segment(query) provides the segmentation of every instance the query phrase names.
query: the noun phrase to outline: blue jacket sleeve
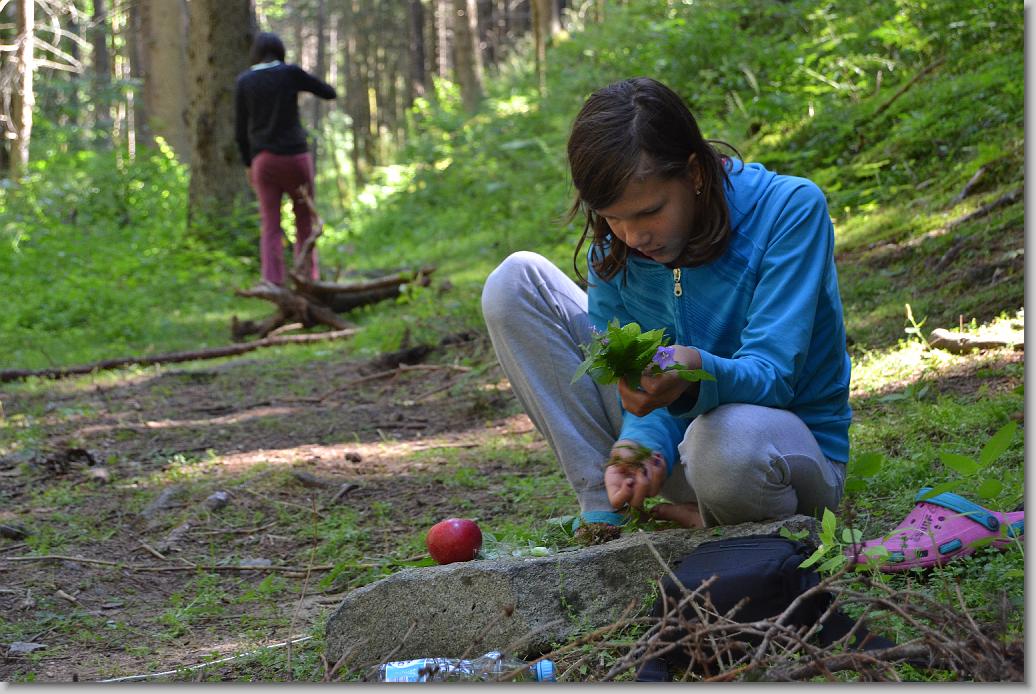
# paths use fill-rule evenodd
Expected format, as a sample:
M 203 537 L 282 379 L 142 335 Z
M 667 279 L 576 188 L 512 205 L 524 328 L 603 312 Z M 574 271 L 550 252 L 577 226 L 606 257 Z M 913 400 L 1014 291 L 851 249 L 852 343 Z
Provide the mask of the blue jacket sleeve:
M 642 418 L 623 409 L 623 421 L 619 438 L 634 441 L 662 454 L 667 464 L 667 474 L 671 472 L 678 455 L 677 448 L 688 423 L 674 416 L 664 408 L 658 408 Z M 589 271 L 588 310 L 591 323 L 598 331 L 604 331 L 610 321 L 616 319 L 623 325 L 636 320 L 626 309 L 617 290 L 617 283 L 622 281 L 622 271 L 607 282 L 594 273 L 591 262 Z
M 758 279 L 748 310 L 739 348 L 730 358 L 722 358 L 701 349 L 702 368 L 715 376 L 716 381 L 701 381 L 698 399 L 688 408 L 678 401 L 668 408 L 672 414 L 692 418 L 725 403 L 748 403 L 785 409 L 791 401 L 810 345 L 819 297 L 831 267 L 834 242 L 833 228 L 822 192 L 813 185 L 797 188 L 782 210 L 778 213 L 758 270 Z

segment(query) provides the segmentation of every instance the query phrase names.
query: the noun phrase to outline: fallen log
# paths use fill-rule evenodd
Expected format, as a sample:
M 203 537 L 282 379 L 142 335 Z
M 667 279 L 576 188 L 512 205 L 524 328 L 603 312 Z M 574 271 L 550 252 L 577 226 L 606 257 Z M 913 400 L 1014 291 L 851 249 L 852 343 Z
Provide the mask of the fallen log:
M 302 245 L 288 273 L 292 284 L 291 289 L 264 281 L 249 290 L 236 290 L 236 295 L 270 301 L 278 307 L 272 315 L 259 321 L 240 320 L 234 315 L 231 321 L 231 338 L 236 341 L 247 339 L 251 334 L 263 339 L 287 324 L 299 323 L 304 329 L 323 324 L 335 330 L 347 329 L 351 325 L 337 314 L 399 296 L 404 285 L 414 283 L 427 287 L 434 266 L 425 266 L 415 270 L 393 272 L 387 275 L 344 284 L 319 281 L 307 277 L 308 260 L 323 229 L 323 221 L 304 186 L 299 191 L 310 210 L 314 223 L 313 232 Z
M 344 312 L 357 307 L 383 300 L 397 297 L 404 285 L 413 284 L 428 286 L 430 276 L 435 270 L 434 266 L 423 266 L 415 271 L 411 270 L 401 271 L 386 275 L 347 283 L 336 283 L 308 280 L 295 272 L 289 273 L 295 285 L 295 292 L 336 312 Z
M 289 336 L 270 337 L 252 341 L 208 349 L 167 353 L 147 356 L 125 357 L 105 360 L 83 365 L 36 370 L 28 369 L 18 369 L 0 370 L 0 382 L 7 382 L 34 377 L 51 378 L 55 379 L 76 375 L 88 374 L 96 371 L 116 369 L 132 365 L 151 365 L 209 359 L 239 355 L 253 350 L 272 346 L 316 342 L 351 337 L 359 331 L 355 327 L 340 330 Z
M 957 333 L 941 328 L 936 328 L 930 334 L 928 342 L 932 347 L 942 349 L 955 354 L 965 354 L 975 350 L 981 351 L 1009 347 L 1016 351 L 1024 351 L 1024 342 L 1012 342 L 996 339 L 983 339 L 961 333 Z
M 264 281 L 249 289 L 234 291 L 239 296 L 266 300 L 276 305 L 276 312 L 261 321 L 240 320 L 234 315 L 231 322 L 231 336 L 236 342 L 254 334 L 264 338 L 285 325 L 298 323 L 304 328 L 325 324 L 335 330 L 347 329 L 351 324 L 338 315 L 355 308 L 398 297 L 404 285 L 411 284 L 426 286 L 431 282 L 429 278 L 435 267 L 425 266 L 415 271 L 403 271 L 384 276 L 347 283 L 336 283 L 307 280 L 296 272 L 289 272 L 294 287 L 290 289 Z

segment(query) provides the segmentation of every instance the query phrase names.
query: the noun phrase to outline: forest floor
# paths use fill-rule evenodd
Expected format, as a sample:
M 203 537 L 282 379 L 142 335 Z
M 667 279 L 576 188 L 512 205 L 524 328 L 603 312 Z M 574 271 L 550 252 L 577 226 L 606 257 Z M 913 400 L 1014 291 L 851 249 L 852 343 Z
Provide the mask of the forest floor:
M 243 659 L 166 676 L 162 679 L 321 681 L 329 670 L 321 655 L 323 624 L 347 591 L 408 566 L 428 564 L 422 535 L 435 520 L 456 515 L 477 518 L 484 529 L 499 533 L 576 511 L 575 501 L 544 442 L 517 405 L 483 335 L 463 335 L 430 350 L 406 350 L 361 362 L 328 345 L 300 357 L 278 358 L 272 350 L 224 361 L 96 374 L 89 377 L 12 386 L 0 395 L 14 441 L 0 468 L 0 636 L 0 681 L 95 681 L 185 668 L 297 638 L 310 639 Z M 960 361 L 938 380 L 948 395 L 965 400 L 1017 388 L 1023 376 L 1024 353 L 1004 349 Z M 866 418 L 869 402 L 910 385 L 909 379 L 879 392 L 853 392 L 854 408 Z M 23 656 L 8 650 L 17 640 L 46 646 Z
M 9 418 L 20 412 L 26 443 L 19 454 L 0 459 L 1 524 L 30 536 L 0 539 L 0 616 L 8 623 L 0 642 L 29 641 L 47 646 L 28 656 L 9 656 L 0 661 L 0 681 L 87 681 L 169 670 L 322 630 L 323 621 L 349 589 L 424 558 L 421 531 L 436 519 L 466 512 L 490 528 L 495 515 L 510 510 L 515 502 L 493 485 L 464 483 L 471 474 L 488 477 L 504 471 L 527 477 L 552 474 L 543 444 L 526 416 L 519 413 L 495 364 L 481 370 L 450 364 L 399 365 L 401 353 L 363 362 L 332 357 L 283 366 L 254 357 L 180 368 L 159 368 L 46 383 L 31 392 L 0 394 Z M 445 347 L 452 358 L 489 349 L 484 337 Z M 226 492 L 226 506 L 212 510 L 205 500 L 218 491 Z M 509 446 L 523 450 L 518 468 L 507 471 Z M 31 552 L 54 559 L 19 560 Z M 269 566 L 243 569 L 250 560 Z

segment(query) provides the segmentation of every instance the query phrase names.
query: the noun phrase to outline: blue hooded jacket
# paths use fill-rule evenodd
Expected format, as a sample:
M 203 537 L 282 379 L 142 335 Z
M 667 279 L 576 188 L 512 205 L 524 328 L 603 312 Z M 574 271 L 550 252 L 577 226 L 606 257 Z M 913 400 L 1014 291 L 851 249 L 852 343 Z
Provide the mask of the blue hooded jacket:
M 834 231 L 823 192 L 810 180 L 773 173 L 759 164 L 728 160 L 730 183 L 725 186 L 732 233 L 724 256 L 703 266 L 672 269 L 644 257 L 629 255 L 626 268 L 607 280 L 600 279 L 589 262 L 589 314 L 594 327 L 602 332 L 613 318 L 624 324 L 635 320 L 645 330 L 664 328 L 672 343 L 698 348 L 704 367 L 717 380 L 701 382 L 697 401 L 687 407 L 682 398 L 641 418 L 624 410 L 621 436 L 663 453 L 671 473 L 685 430 L 692 419 L 725 403 L 747 403 L 790 410 L 806 423 L 827 458 L 845 463 L 849 456 L 848 431 L 852 416 L 848 400 L 851 364 L 846 349 L 846 337 L 834 258 Z M 677 276 L 683 293 L 674 291 Z

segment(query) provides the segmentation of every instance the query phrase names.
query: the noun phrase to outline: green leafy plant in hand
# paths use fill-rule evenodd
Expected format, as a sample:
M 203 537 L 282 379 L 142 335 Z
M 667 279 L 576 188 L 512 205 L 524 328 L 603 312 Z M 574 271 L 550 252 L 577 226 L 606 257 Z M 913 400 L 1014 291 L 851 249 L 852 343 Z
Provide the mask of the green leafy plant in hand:
M 612 320 L 604 332 L 595 332 L 589 344 L 580 346 L 587 358 L 580 364 L 573 378 L 572 383 L 587 374 L 597 383 L 604 385 L 615 383 L 624 378 L 631 387 L 639 387 L 641 376 L 650 365 L 652 373 L 675 373 L 685 380 L 693 382 L 705 380 L 714 381 L 714 376 L 701 369 L 688 369 L 675 361 L 673 351 L 663 329 L 643 332 L 639 324 L 633 322 L 620 326 L 618 320 Z

